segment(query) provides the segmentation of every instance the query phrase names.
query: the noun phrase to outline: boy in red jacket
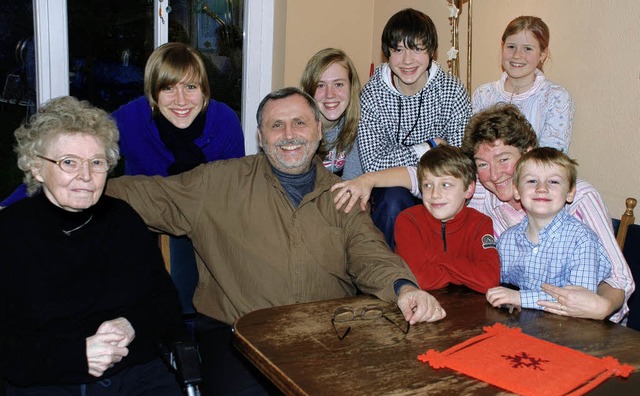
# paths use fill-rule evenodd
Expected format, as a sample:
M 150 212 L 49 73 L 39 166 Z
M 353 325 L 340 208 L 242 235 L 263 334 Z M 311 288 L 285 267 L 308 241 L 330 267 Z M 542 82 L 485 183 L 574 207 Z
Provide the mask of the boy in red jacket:
M 471 198 L 475 189 L 476 168 L 474 162 L 457 147 L 441 145 L 422 155 L 418 168 L 418 179 L 422 195 L 423 205 L 417 205 L 401 212 L 395 223 L 396 252 L 405 260 L 417 278 L 420 287 L 424 290 L 432 290 L 446 287 L 449 283 L 466 286 L 483 294 L 490 288 L 497 286 L 500 280 L 500 263 L 493 232 L 493 226 L 490 218 L 474 209 L 466 207 L 467 200 Z

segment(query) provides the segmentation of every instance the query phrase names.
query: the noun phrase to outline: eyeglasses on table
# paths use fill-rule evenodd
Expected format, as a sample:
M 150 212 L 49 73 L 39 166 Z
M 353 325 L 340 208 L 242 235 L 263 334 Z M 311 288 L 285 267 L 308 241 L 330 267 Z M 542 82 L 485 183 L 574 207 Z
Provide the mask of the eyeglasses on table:
M 386 316 L 382 307 L 374 305 L 370 305 L 360 309 L 345 306 L 339 307 L 335 310 L 331 320 L 334 329 L 340 341 L 341 341 L 351 332 L 351 325 L 341 334 L 336 325 L 336 323 L 344 323 L 360 319 L 363 320 L 375 320 L 383 318 L 400 330 L 405 336 L 409 331 L 410 327 L 410 323 L 406 321 L 406 329 L 402 327 Z

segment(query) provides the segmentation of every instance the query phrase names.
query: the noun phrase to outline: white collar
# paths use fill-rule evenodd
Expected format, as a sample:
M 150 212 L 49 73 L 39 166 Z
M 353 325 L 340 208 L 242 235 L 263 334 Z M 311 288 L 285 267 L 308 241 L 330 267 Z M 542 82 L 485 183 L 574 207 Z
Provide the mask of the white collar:
M 393 73 L 388 63 L 384 63 L 380 71 L 383 82 L 393 91 L 401 95 L 406 96 L 395 87 L 392 80 Z M 431 66 L 428 71 L 429 73 L 428 78 L 423 88 L 415 94 L 410 96 L 418 95 L 435 77 L 440 67 L 437 62 L 432 60 Z

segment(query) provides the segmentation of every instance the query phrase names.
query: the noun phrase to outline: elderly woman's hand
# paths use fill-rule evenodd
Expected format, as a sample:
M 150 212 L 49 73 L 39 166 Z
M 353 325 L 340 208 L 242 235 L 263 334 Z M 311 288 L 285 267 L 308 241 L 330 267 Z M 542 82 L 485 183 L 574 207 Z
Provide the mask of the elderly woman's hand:
M 129 353 L 128 348 L 119 346 L 118 345 L 123 343 L 126 336 L 123 334 L 112 333 L 98 333 L 86 339 L 86 351 L 88 366 L 88 373 L 96 377 L 101 377 L 107 369 L 111 368 Z
M 351 180 L 338 183 L 331 187 L 331 191 L 337 192 L 334 198 L 334 202 L 336 205 L 336 209 L 339 210 L 344 206 L 344 212 L 349 213 L 359 201 L 360 202 L 359 207 L 362 211 L 366 210 L 367 204 L 371 194 L 371 192 L 375 184 L 370 174 L 365 173 L 365 174 Z
M 132 342 L 135 337 L 135 331 L 130 323 L 125 317 L 120 317 L 115 319 L 103 322 L 97 330 L 97 334 L 101 334 L 112 333 L 123 335 L 124 337 L 118 344 L 117 346 L 122 347 L 126 347 Z
M 86 349 L 89 372 L 92 375 L 98 377 L 102 376 L 106 370 L 112 367 L 124 357 L 128 355 L 128 350 L 127 346 L 132 342 L 135 337 L 135 331 L 129 321 L 125 317 L 120 317 L 115 319 L 103 322 L 99 327 L 95 335 L 86 339 Z

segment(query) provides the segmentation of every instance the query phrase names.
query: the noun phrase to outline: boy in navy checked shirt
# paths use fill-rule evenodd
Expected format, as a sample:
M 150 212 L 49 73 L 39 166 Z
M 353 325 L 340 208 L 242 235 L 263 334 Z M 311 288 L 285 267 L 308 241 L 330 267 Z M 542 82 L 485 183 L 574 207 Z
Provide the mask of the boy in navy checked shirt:
M 546 283 L 561 287 L 568 285 L 582 286 L 594 292 L 601 281 L 610 276 L 611 265 L 597 235 L 586 225 L 568 213 L 564 205 L 573 201 L 577 174 L 577 163 L 558 150 L 547 147 L 532 149 L 519 159 L 513 177 L 515 199 L 519 200 L 528 215 L 521 223 L 512 227 L 502 234 L 497 244 L 501 262 L 501 283 L 515 285 L 519 290 L 501 286 L 489 289 L 486 294 L 488 302 L 497 308 L 503 305 L 527 308 L 544 309 L 536 303 L 540 300 L 554 300 L 541 290 L 541 284 Z
M 471 104 L 466 90 L 457 78 L 448 73 L 433 59 L 437 53 L 438 38 L 435 24 L 426 14 L 414 9 L 404 9 L 393 15 L 384 27 L 381 39 L 382 49 L 387 61 L 377 67 L 367 84 L 363 87 L 360 99 L 362 115 L 358 124 L 357 147 L 364 172 L 371 172 L 399 166 L 415 166 L 424 153 L 441 143 L 459 147 L 468 121 L 471 115 Z M 375 188 L 372 193 L 372 218 L 383 233 L 390 248 L 394 251 L 394 239 L 393 235 L 395 219 L 402 210 L 420 203 L 405 188 Z

